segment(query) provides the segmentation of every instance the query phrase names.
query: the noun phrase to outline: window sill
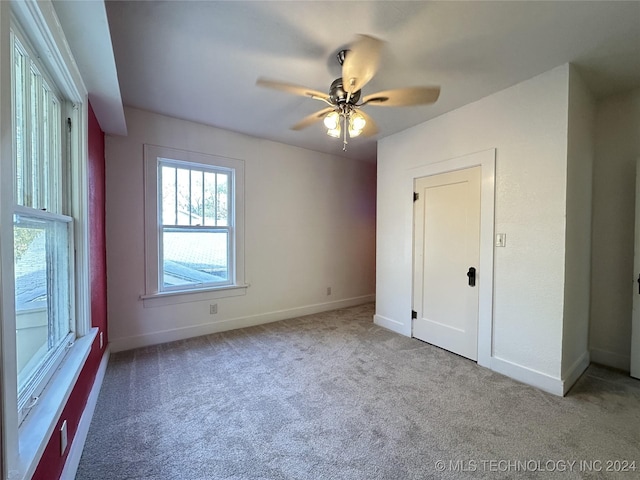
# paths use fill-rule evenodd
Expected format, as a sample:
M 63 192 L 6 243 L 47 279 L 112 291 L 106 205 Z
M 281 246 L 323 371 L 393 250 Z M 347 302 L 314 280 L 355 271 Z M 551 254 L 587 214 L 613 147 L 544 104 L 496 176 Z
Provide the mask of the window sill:
M 159 307 L 169 305 L 202 301 L 223 298 L 241 296 L 246 295 L 246 291 L 249 285 L 232 285 L 221 287 L 199 289 L 195 289 L 187 291 L 172 291 L 141 295 L 140 298 L 143 302 L 144 308 Z
M 31 478 L 59 419 L 89 354 L 94 340 L 98 332 L 98 328 L 93 328 L 84 336 L 77 339 L 58 370 L 51 379 L 41 396 L 39 402 L 32 408 L 19 429 L 19 456 L 16 470 L 11 471 L 9 478 L 14 479 L 20 479 Z

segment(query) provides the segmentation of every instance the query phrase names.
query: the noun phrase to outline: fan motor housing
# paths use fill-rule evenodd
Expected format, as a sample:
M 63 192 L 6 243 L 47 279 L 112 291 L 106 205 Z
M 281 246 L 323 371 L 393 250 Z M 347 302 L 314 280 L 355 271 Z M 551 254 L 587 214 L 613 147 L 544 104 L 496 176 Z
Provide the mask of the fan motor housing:
M 338 78 L 332 82 L 329 93 L 330 101 L 335 104 L 347 104 L 347 99 L 348 93 L 344 90 L 343 86 L 343 82 L 342 78 Z M 356 104 L 360 98 L 361 91 L 359 90 L 351 95 L 348 103 L 352 105 Z

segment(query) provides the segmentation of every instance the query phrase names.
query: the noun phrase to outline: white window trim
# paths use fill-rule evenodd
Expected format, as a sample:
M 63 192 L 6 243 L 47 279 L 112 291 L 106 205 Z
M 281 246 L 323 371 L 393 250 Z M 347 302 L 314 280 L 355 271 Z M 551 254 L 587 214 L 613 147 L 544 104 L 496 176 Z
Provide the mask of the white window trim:
M 19 427 L 17 412 L 17 379 L 15 321 L 15 293 L 13 261 L 13 220 L 14 146 L 5 141 L 0 148 L 0 167 L 5 174 L 0 181 L 0 300 L 0 340 L 2 344 L 1 368 L 2 388 L 1 406 L 2 410 L 2 476 L 11 479 L 26 479 L 32 476 L 88 355 L 97 332 L 90 327 L 88 233 L 87 210 L 88 189 L 87 170 L 87 125 L 88 119 L 87 92 L 50 1 L 25 0 L 18 2 L 0 2 L 0 133 L 3 138 L 13 138 L 13 121 L 11 85 L 12 59 L 10 36 L 12 16 L 21 27 L 65 98 L 80 106 L 69 115 L 73 124 L 71 146 L 73 162 L 71 181 L 72 203 L 71 213 L 75 222 L 74 240 L 76 251 L 75 265 L 76 283 L 76 331 L 78 338 L 24 422 Z
M 194 171 L 225 174 L 229 180 L 228 191 L 228 209 L 226 225 L 204 225 L 206 219 L 202 218 L 202 225 L 192 226 L 194 225 L 184 226 L 185 229 L 193 229 L 203 231 L 219 230 L 227 233 L 227 270 L 229 274 L 226 280 L 209 284 L 192 285 L 188 287 L 181 286 L 161 287 L 158 281 L 159 293 L 180 292 L 199 290 L 217 289 L 235 285 L 235 234 L 236 230 L 235 221 L 235 170 L 216 165 L 204 164 L 196 164 L 164 158 L 158 158 L 157 165 L 158 176 L 157 181 L 158 186 L 162 183 L 162 175 L 161 171 L 163 167 L 188 169 Z M 160 208 L 158 208 L 158 216 L 159 240 L 166 228 L 173 229 L 181 229 L 183 225 L 165 225 L 160 214 Z M 162 262 L 158 261 L 158 279 L 163 278 L 164 270 Z M 163 242 L 159 241 L 159 257 L 164 259 L 164 251 Z M 162 202 L 162 193 L 159 187 L 157 191 L 158 207 Z
M 145 144 L 144 148 L 145 250 L 145 293 L 140 296 L 145 307 L 154 307 L 203 300 L 244 295 L 248 286 L 245 282 L 244 245 L 244 161 L 237 159 L 153 145 Z M 158 181 L 158 158 L 174 160 L 191 164 L 200 164 L 226 168 L 234 170 L 234 184 L 232 189 L 235 218 L 234 224 L 235 242 L 233 253 L 234 277 L 230 285 L 214 286 L 175 291 L 159 291 L 160 259 L 159 254 Z
M 55 350 L 54 349 L 45 361 L 44 366 L 36 375 L 31 378 L 21 391 L 19 386 L 18 405 L 18 421 L 20 422 L 33 410 L 27 405 L 33 402 L 34 395 L 42 397 L 39 391 L 44 389 L 42 387 L 49 384 L 54 377 L 58 368 L 64 361 L 68 353 L 76 338 L 76 312 L 71 310 L 70 327 L 70 331 L 65 338 Z M 38 211 L 31 208 L 17 205 L 14 209 L 14 214 L 24 216 L 33 219 L 39 219 L 49 221 L 57 221 L 65 224 L 69 224 L 73 225 L 73 218 L 66 215 Z M 75 250 L 73 237 L 70 237 L 68 248 L 69 261 L 72 268 L 74 267 L 73 251 Z M 70 290 L 70 304 L 75 305 L 75 292 Z M 75 273 L 69 271 L 69 281 L 75 283 Z

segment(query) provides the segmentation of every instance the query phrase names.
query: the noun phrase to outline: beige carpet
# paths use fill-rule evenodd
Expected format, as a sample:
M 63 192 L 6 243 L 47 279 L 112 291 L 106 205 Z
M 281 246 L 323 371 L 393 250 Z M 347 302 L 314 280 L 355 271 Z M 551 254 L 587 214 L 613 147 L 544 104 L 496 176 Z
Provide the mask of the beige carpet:
M 120 353 L 112 355 L 76 479 L 80 480 L 153 479 L 179 480 L 244 479 L 367 479 L 492 478 L 640 478 L 640 383 L 623 373 L 592 365 L 565 398 L 556 397 L 477 366 L 472 362 L 419 341 L 401 336 L 372 324 L 373 305 L 367 305 Z M 632 466 L 635 461 L 636 472 L 615 472 Z

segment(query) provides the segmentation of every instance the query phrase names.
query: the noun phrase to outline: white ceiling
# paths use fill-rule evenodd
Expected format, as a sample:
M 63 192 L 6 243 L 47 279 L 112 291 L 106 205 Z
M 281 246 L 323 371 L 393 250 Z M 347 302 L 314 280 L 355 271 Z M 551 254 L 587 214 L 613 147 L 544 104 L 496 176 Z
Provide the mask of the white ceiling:
M 256 78 L 265 76 L 325 91 L 341 71 L 334 54 L 361 32 L 387 41 L 380 72 L 363 90 L 365 94 L 386 89 L 417 85 L 442 85 L 439 102 L 431 106 L 396 108 L 369 106 L 367 110 L 380 126 L 380 133 L 372 139 L 357 138 L 350 141 L 346 157 L 375 160 L 377 138 L 388 136 L 568 62 L 575 63 L 597 98 L 640 86 L 640 2 L 605 1 L 507 2 L 292 1 L 169 1 L 108 1 L 106 8 L 123 104 L 327 153 L 343 154 L 340 141 L 326 136 L 320 123 L 298 133 L 288 128 L 304 116 L 325 107 L 321 102 L 256 87 Z

